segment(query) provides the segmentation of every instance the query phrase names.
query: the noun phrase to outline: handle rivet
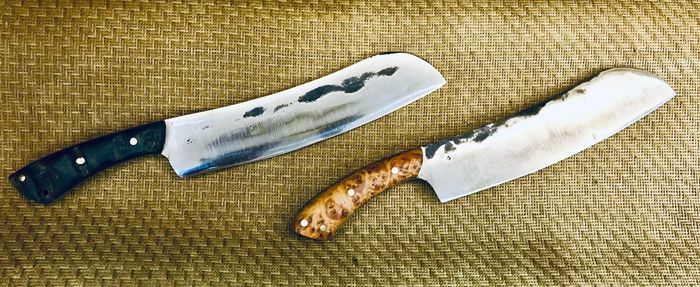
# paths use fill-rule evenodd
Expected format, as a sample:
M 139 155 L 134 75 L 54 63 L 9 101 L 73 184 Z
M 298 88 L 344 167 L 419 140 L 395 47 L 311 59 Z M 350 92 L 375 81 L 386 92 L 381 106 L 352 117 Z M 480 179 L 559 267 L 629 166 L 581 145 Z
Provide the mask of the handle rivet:
M 76 158 L 75 162 L 79 165 L 81 165 L 85 164 L 86 161 L 84 157 L 80 157 Z
M 327 226 L 322 224 L 319 228 L 321 232 L 326 232 L 327 230 Z
M 300 224 L 303 228 L 304 227 L 308 226 L 309 223 L 308 220 L 304 219 L 302 220 L 301 220 Z
M 355 193 L 354 189 L 348 189 L 347 192 L 348 196 L 352 196 L 351 197 L 355 195 Z
M 19 180 L 20 182 L 24 182 L 26 180 L 26 176 L 22 174 L 22 175 L 19 176 Z
M 131 144 L 129 145 L 135 146 L 138 142 L 138 140 L 134 137 L 132 137 L 129 142 Z
M 394 167 L 391 169 L 391 173 L 394 174 L 398 174 L 400 170 L 398 167 Z

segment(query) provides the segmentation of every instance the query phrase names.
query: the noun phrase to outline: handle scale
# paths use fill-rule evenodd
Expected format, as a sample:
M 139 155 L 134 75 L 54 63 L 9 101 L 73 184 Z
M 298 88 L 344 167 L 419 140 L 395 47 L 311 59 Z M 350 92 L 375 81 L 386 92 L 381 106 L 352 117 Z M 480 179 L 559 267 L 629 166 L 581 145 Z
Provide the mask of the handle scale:
M 421 148 L 416 148 L 381 160 L 367 166 L 341 180 L 328 188 L 309 201 L 301 210 L 293 221 L 294 230 L 301 235 L 309 238 L 321 240 L 329 239 L 346 221 L 358 208 L 375 196 L 399 183 L 416 177 L 420 170 L 423 157 Z
M 9 176 L 10 181 L 25 197 L 38 202 L 46 204 L 50 203 L 58 198 L 82 181 L 99 172 L 113 165 L 141 156 L 151 154 L 157 154 L 162 151 L 165 139 L 165 121 L 159 121 L 100 137 L 72 146 L 49 155 L 28 165 Z

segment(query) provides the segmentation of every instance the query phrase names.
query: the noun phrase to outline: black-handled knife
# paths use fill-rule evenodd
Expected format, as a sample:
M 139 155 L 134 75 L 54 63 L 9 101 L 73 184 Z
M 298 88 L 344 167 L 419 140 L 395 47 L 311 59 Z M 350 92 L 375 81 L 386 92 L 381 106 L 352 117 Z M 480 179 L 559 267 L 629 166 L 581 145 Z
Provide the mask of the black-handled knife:
M 405 53 L 389 53 L 371 57 L 327 76 L 275 94 L 230 106 L 160 121 L 108 135 L 75 145 L 47 156 L 32 163 L 10 175 L 9 180 L 27 198 L 43 203 L 50 203 L 82 181 L 112 165 L 147 154 L 161 154 L 167 157 L 175 172 L 182 177 L 260 160 L 296 150 L 352 129 L 385 115 L 426 95 L 444 85 L 445 80 L 433 66 L 419 58 Z

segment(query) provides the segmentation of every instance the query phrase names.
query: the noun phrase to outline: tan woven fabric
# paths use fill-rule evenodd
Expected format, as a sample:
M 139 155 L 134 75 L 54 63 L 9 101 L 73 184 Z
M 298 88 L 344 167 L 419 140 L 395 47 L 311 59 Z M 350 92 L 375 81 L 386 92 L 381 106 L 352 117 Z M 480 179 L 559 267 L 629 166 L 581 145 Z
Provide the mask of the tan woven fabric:
M 371 55 L 387 51 L 407 51 L 423 57 L 440 69 L 449 82 L 444 88 L 399 111 L 363 127 L 295 153 L 184 180 L 175 175 L 164 158 L 150 157 L 114 167 L 85 183 L 57 203 L 46 207 L 26 201 L 4 180 L 0 181 L 0 283 L 74 285 L 158 283 L 164 284 L 339 285 L 526 285 L 611 284 L 700 285 L 700 100 L 700 3 L 680 1 L 627 2 L 493 1 L 400 1 L 358 2 L 338 0 L 298 3 L 267 1 L 229 4 L 152 1 L 85 3 L 90 1 L 0 1 L 0 166 L 5 176 L 31 161 L 73 143 L 135 125 L 253 99 L 315 79 Z M 412 182 L 391 190 L 363 208 L 334 240 L 320 244 L 292 234 L 287 223 L 306 200 L 344 175 L 378 158 L 488 123 L 551 96 L 605 68 L 622 66 L 645 69 L 664 77 L 679 95 L 653 114 L 606 141 L 574 157 L 535 174 L 447 204 L 440 204 L 426 183 Z

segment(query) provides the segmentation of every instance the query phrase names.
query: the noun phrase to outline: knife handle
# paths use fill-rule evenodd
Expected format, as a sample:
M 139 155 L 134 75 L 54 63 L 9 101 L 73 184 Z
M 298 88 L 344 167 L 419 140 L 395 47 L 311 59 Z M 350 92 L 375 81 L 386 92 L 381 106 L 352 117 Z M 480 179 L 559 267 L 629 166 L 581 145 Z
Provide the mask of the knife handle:
M 68 191 L 77 184 L 91 176 L 111 166 L 143 155 L 156 154 L 162 151 L 165 139 L 165 121 L 160 121 L 117 132 L 81 143 L 56 152 L 29 164 L 9 176 L 10 181 L 20 193 L 32 200 L 46 204 L 50 203 Z
M 331 238 L 352 214 L 362 205 L 382 192 L 403 181 L 411 179 L 417 176 L 421 168 L 423 156 L 421 148 L 416 148 L 378 161 L 363 168 L 348 176 L 321 192 L 304 206 L 293 221 L 294 229 L 300 235 L 313 239 L 323 240 Z

